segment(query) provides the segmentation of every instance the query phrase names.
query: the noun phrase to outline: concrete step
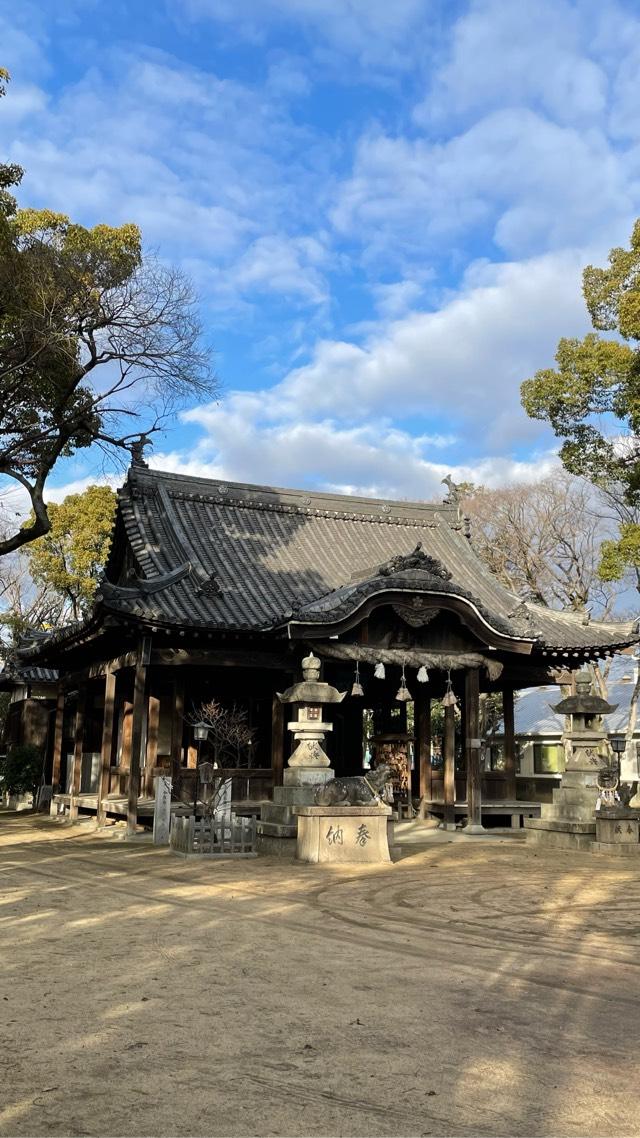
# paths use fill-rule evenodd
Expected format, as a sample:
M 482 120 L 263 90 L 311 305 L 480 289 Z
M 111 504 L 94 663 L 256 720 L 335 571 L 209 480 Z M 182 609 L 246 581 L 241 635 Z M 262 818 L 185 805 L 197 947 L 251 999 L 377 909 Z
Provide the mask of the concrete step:
M 583 805 L 595 810 L 595 804 L 597 797 L 597 793 L 593 789 L 585 787 L 567 787 L 563 786 L 553 790 L 553 804 L 563 804 L 561 803 Z
M 594 821 L 594 811 L 595 803 L 589 803 L 588 805 L 582 806 L 578 804 L 543 804 L 541 811 L 541 820 L 560 822 L 564 820 L 589 823 Z

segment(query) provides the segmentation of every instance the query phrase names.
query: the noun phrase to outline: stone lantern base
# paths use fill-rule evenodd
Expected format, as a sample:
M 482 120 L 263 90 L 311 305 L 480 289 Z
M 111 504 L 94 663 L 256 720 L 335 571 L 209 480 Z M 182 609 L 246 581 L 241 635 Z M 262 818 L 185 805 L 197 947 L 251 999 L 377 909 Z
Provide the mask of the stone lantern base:
M 334 772 L 331 768 L 287 767 L 283 774 L 283 785 L 273 788 L 273 802 L 265 803 L 261 808 L 261 818 L 257 825 L 257 836 L 256 849 L 259 854 L 289 858 L 296 857 L 296 845 L 298 829 L 297 808 L 305 805 L 313 806 L 316 787 L 334 778 Z

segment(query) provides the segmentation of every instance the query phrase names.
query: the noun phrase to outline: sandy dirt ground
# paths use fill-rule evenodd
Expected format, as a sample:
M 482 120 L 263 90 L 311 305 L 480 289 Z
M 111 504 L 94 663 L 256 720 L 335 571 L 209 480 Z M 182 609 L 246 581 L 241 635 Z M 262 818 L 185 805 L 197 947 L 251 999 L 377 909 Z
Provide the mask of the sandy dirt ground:
M 188 862 L 163 850 L 95 835 L 88 826 L 8 814 L 0 816 L 1 1083 L 0 1135 L 382 1135 L 619 1136 L 640 1134 L 640 864 L 600 856 L 534 852 L 519 841 L 431 843 L 390 866 L 333 871 L 274 861 Z

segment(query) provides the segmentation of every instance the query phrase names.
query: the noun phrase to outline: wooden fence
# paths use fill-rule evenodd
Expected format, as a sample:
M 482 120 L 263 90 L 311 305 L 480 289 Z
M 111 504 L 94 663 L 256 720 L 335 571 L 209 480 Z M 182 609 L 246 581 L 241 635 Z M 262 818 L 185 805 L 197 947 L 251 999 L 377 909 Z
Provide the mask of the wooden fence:
M 171 819 L 170 848 L 176 853 L 214 857 L 242 856 L 246 857 L 255 856 L 256 830 L 256 814 L 248 817 L 233 814 L 218 818 L 194 818 L 193 814 L 187 816 L 174 814 Z

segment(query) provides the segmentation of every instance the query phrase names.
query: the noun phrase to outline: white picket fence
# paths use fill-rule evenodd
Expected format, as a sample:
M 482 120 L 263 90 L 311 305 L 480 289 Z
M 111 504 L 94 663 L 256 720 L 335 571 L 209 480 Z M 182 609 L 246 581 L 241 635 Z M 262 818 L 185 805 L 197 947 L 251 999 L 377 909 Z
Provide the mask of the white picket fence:
M 231 814 L 216 817 L 195 819 L 193 815 L 184 816 L 172 815 L 169 846 L 173 851 L 185 855 L 196 855 L 212 857 L 246 857 L 257 856 L 255 851 L 256 835 L 256 814 L 248 817 Z

